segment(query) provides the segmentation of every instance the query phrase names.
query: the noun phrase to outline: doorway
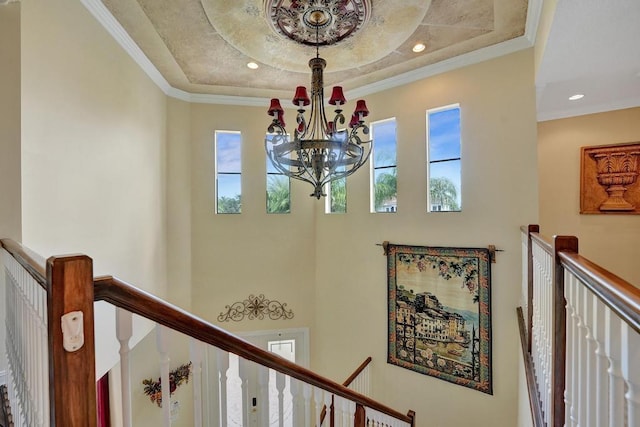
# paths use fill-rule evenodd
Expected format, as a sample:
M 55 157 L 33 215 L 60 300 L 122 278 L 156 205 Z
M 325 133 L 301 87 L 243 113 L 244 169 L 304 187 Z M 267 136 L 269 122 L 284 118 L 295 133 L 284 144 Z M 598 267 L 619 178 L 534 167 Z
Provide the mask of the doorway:
M 257 365 L 253 363 L 244 364 L 246 380 L 245 385 L 245 390 L 242 389 L 242 380 L 240 374 L 240 362 L 239 357 L 233 354 L 229 354 L 229 368 L 227 372 L 227 426 L 275 426 L 294 427 L 295 414 L 290 377 L 285 377 L 270 369 L 262 372 Z M 261 331 L 239 333 L 238 335 L 264 350 L 269 351 L 306 368 L 309 364 L 309 344 L 307 328 Z M 283 424 L 278 423 L 282 416 Z

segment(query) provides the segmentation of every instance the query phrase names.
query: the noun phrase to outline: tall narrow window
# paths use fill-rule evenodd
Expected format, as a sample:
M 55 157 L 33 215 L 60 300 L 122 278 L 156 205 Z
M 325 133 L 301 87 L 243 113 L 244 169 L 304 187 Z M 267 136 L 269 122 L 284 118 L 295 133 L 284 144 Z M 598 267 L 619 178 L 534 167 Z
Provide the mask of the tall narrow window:
M 428 212 L 445 212 L 460 211 L 462 206 L 461 193 L 461 141 L 460 108 L 458 104 L 427 111 L 427 115 L 428 191 Z
M 266 159 L 267 183 L 266 193 L 267 213 L 290 213 L 290 178 L 277 170 L 267 155 Z M 267 134 L 265 139 L 270 140 L 272 135 Z
M 216 178 L 216 212 L 219 214 L 236 214 L 241 212 L 241 149 L 242 141 L 240 132 L 228 131 L 215 131 L 215 156 Z
M 373 141 L 372 166 L 372 195 L 371 212 L 388 212 L 392 213 L 397 211 L 397 186 L 396 143 L 396 122 L 395 118 L 371 123 L 371 129 Z
M 326 213 L 347 213 L 346 182 L 347 178 L 345 177 L 330 182 L 327 186 L 327 193 L 328 195 L 326 203 Z

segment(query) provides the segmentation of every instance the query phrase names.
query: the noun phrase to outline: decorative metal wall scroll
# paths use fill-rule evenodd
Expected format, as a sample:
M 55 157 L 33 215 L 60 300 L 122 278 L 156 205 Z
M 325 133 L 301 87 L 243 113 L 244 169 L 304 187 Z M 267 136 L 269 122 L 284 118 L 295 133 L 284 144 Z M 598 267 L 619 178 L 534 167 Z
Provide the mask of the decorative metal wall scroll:
M 266 299 L 263 293 L 255 297 L 252 293 L 247 299 L 225 306 L 226 312 L 221 312 L 217 320 L 223 322 L 232 321 L 240 321 L 246 318 L 250 320 L 258 319 L 261 320 L 267 317 L 272 320 L 285 319 L 292 319 L 294 316 L 293 310 L 287 309 L 287 304 L 272 300 Z
M 490 275 L 490 254 L 489 249 L 424 247 L 387 244 L 388 290 L 388 363 L 490 394 L 492 390 Z
M 640 142 L 614 145 L 581 147 L 581 178 L 580 201 L 580 214 L 640 214 L 640 185 L 638 181 L 640 158 Z

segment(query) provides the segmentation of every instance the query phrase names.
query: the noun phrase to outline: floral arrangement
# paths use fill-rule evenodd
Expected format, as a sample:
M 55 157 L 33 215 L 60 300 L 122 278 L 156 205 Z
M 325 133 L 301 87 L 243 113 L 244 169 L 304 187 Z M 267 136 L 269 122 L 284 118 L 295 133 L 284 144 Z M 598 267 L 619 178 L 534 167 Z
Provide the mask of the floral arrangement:
M 192 363 L 190 361 L 188 364 L 184 364 L 169 373 L 170 391 L 170 395 L 173 395 L 177 388 L 184 383 L 188 383 L 191 372 Z M 162 401 L 161 378 L 158 378 L 158 380 L 148 379 L 143 380 L 142 383 L 144 386 L 144 393 L 149 396 L 151 401 L 156 403 L 160 408 L 162 405 Z

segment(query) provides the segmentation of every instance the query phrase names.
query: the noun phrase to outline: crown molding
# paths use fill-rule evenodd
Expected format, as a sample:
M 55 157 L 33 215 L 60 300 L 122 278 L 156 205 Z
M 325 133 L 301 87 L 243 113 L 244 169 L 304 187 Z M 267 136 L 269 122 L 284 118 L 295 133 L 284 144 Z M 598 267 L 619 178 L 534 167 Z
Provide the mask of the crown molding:
M 538 112 L 537 121 L 540 122 L 592 114 L 602 113 L 617 110 L 640 107 L 640 97 L 618 100 L 611 102 L 585 106 L 583 107 L 552 111 Z
M 101 25 L 102 25 L 113 38 L 129 55 L 164 93 L 168 95 L 169 90 L 173 88 L 171 86 L 134 41 L 100 0 L 80 0 L 81 2 Z
M 533 46 L 541 13 L 543 0 L 529 0 L 525 32 L 523 36 L 490 46 L 433 64 L 405 73 L 348 91 L 349 97 L 360 97 L 417 81 L 435 75 L 516 52 Z M 82 4 L 87 8 L 94 17 L 164 93 L 168 96 L 188 102 L 197 103 L 249 106 L 266 106 L 269 102 L 269 98 L 263 98 L 206 94 L 192 93 L 172 87 L 109 11 L 100 0 L 81 0 Z
M 16 3 L 21 1 L 19 0 L 0 0 L 0 6 L 5 5 L 11 3 Z

